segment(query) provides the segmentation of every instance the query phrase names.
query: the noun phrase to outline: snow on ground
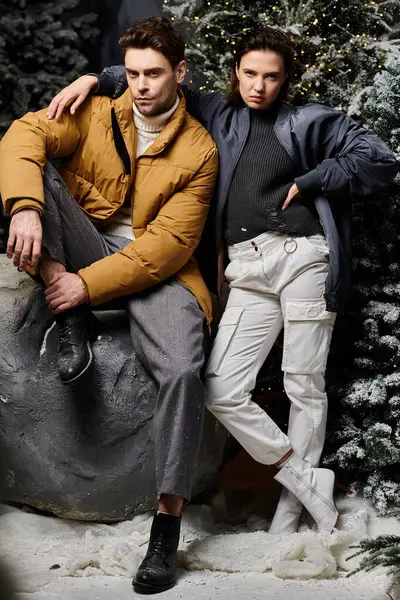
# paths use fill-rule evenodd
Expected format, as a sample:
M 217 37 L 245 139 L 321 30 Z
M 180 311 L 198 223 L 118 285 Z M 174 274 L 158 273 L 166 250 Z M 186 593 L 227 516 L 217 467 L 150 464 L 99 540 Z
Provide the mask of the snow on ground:
M 177 600 L 189 596 L 197 600 L 216 599 L 242 600 L 245 595 L 248 600 L 290 600 L 389 600 L 385 592 L 389 580 L 383 572 L 362 573 L 346 578 L 346 572 L 358 564 L 359 559 L 346 560 L 354 551 L 348 547 L 366 535 L 376 536 L 380 533 L 400 533 L 400 523 L 394 519 L 378 518 L 367 503 L 353 498 L 348 498 L 337 503 L 341 516 L 338 530 L 332 536 L 319 534 L 303 526 L 299 533 L 291 535 L 270 535 L 261 529 L 266 526 L 261 520 L 251 519 L 245 528 L 234 528 L 215 523 L 208 508 L 189 506 L 184 514 L 180 550 L 181 568 L 178 586 L 162 594 L 163 600 Z M 12 568 L 22 600 L 125 600 L 133 596 L 131 579 L 146 550 L 151 520 L 151 515 L 140 515 L 129 521 L 111 525 L 76 522 L 35 514 L 5 506 L 0 521 L 2 553 Z

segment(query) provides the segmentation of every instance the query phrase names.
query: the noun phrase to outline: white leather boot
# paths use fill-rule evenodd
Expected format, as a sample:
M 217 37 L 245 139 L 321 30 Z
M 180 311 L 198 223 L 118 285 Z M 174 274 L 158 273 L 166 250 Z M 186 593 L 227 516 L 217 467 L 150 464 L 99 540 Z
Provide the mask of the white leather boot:
M 269 529 L 269 533 L 274 534 L 293 533 L 297 532 L 300 518 L 303 508 L 302 503 L 290 492 L 284 487 L 281 492 L 278 504 L 274 514 L 274 516 Z
M 333 491 L 335 479 L 334 472 L 328 469 L 314 468 L 307 462 L 302 459 L 297 455 L 294 452 L 279 469 L 278 473 L 275 475 L 275 479 L 296 496 L 317 523 L 318 530 L 330 532 L 334 529 L 338 516 L 339 516 L 333 500 Z

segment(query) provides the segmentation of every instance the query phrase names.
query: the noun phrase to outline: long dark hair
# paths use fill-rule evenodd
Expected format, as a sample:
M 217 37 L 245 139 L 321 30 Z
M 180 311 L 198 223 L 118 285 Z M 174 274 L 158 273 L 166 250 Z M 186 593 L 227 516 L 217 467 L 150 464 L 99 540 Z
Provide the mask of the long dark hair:
M 287 78 L 281 88 L 279 98 L 282 102 L 289 99 L 289 90 L 293 73 L 295 55 L 295 51 L 292 43 L 288 35 L 281 31 L 270 27 L 250 31 L 244 35 L 236 47 L 234 58 L 234 63 L 232 68 L 228 93 L 228 99 L 232 102 L 238 102 L 242 101 L 239 89 L 239 81 L 236 74 L 236 67 L 239 67 L 243 56 L 249 52 L 257 50 L 261 50 L 265 51 L 270 50 L 282 55 L 284 61 L 285 71 Z

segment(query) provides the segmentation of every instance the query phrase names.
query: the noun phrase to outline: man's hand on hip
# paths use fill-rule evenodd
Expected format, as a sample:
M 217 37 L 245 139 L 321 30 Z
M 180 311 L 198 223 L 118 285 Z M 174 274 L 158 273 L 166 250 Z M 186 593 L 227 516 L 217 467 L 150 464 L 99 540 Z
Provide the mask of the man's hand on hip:
M 49 307 L 53 312 L 58 313 L 75 307 L 85 303 L 86 299 L 84 284 L 79 276 L 75 274 L 66 272 L 57 275 L 51 280 L 45 294 L 47 303 Z
M 33 269 L 37 267 L 41 255 L 42 237 L 42 225 L 39 213 L 34 209 L 27 208 L 17 212 L 11 219 L 9 234 L 7 245 L 7 257 L 13 260 L 13 264 L 21 271 L 25 270 L 29 262 Z

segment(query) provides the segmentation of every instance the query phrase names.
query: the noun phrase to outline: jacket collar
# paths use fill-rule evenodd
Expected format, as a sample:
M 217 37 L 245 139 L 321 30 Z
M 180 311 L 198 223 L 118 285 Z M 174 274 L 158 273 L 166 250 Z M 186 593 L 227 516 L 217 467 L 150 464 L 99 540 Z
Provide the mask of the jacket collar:
M 178 94 L 180 99 L 178 107 L 171 118 L 163 129 L 158 137 L 152 145 L 144 154 L 152 156 L 156 155 L 162 152 L 166 147 L 170 145 L 178 134 L 184 123 L 186 112 L 186 102 L 182 92 L 178 88 Z M 131 160 L 135 160 L 137 156 L 133 156 L 133 150 L 136 146 L 136 131 L 133 120 L 132 97 L 129 87 L 124 94 L 117 99 L 112 101 L 112 104 L 125 141 L 129 140 L 133 140 L 135 143 L 127 145 Z
M 173 142 L 176 137 L 183 126 L 186 114 L 186 102 L 182 92 L 178 88 L 178 94 L 180 99 L 178 106 L 171 118 L 153 143 L 146 151 L 143 155 L 148 155 L 153 156 L 160 153 Z
M 286 102 L 282 102 L 280 105 L 277 117 L 277 123 L 281 123 L 281 122 L 286 120 L 291 114 L 293 110 L 292 105 Z
M 280 106 L 274 128 L 276 136 L 278 140 L 286 151 L 290 158 L 294 161 L 298 160 L 294 143 L 294 140 L 289 132 L 289 135 L 284 133 L 285 128 L 290 124 L 290 118 L 293 112 L 293 105 L 286 102 L 282 102 Z

